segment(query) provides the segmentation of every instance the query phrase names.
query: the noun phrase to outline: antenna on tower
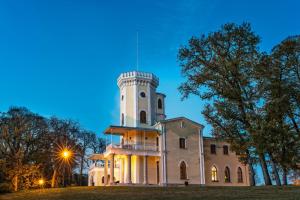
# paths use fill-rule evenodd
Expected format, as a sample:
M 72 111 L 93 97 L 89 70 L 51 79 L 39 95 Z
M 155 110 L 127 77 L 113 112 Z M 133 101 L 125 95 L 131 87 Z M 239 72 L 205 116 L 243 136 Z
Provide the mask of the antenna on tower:
M 138 72 L 139 69 L 139 33 L 137 30 L 136 35 L 136 68 Z

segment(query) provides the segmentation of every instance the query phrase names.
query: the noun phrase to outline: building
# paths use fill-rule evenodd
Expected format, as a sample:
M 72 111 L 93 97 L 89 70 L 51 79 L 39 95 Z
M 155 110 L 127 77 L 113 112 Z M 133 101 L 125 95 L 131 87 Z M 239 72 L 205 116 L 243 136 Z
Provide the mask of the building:
M 232 186 L 245 186 L 249 185 L 248 167 L 239 162 L 235 153 L 230 151 L 229 145 L 223 141 L 219 141 L 213 138 L 203 137 L 203 125 L 184 117 L 180 117 L 171 119 L 166 119 L 165 110 L 165 95 L 156 91 L 159 84 L 159 79 L 151 73 L 135 72 L 122 73 L 118 79 L 118 84 L 120 91 L 120 126 L 111 125 L 103 132 L 108 135 L 115 135 L 119 136 L 120 140 L 118 144 L 111 144 L 106 147 L 106 151 L 102 154 L 94 154 L 89 157 L 94 162 L 89 171 L 89 185 L 99 186 L 103 185 L 146 184 L 160 185 L 195 184 L 201 185 Z

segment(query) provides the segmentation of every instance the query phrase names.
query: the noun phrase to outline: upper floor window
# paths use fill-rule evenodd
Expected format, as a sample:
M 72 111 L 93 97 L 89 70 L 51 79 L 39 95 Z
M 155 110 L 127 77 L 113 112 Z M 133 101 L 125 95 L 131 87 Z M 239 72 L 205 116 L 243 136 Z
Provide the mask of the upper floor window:
M 217 182 L 218 181 L 217 176 L 217 168 L 214 166 L 212 166 L 211 171 L 211 178 L 212 182 Z
M 238 168 L 237 172 L 238 182 L 239 183 L 243 183 L 243 175 L 242 170 L 239 166 Z
M 124 113 L 122 113 L 121 118 L 121 124 L 123 127 L 124 123 Z
M 180 164 L 180 179 L 183 180 L 187 179 L 187 175 L 186 164 L 183 160 Z
M 216 145 L 215 144 L 211 144 L 210 148 L 211 152 L 211 154 L 216 154 Z
M 224 155 L 228 155 L 229 153 L 228 147 L 229 146 L 225 145 L 223 147 L 223 153 Z
M 122 95 L 121 98 L 122 102 L 124 98 L 124 95 Z
M 145 111 L 141 111 L 140 114 L 140 123 L 146 124 L 147 123 L 146 116 L 146 112 Z
M 145 92 L 141 92 L 140 95 L 142 98 L 145 98 L 146 96 Z
M 226 183 L 232 182 L 231 181 L 230 174 L 230 170 L 227 166 L 225 169 L 225 174 L 224 178 Z
M 184 138 L 179 138 L 179 146 L 181 149 L 185 149 L 186 147 L 186 139 Z
M 162 100 L 160 99 L 158 99 L 158 109 L 162 109 Z
M 181 121 L 180 124 L 180 128 L 184 128 L 185 126 L 185 125 L 184 121 Z

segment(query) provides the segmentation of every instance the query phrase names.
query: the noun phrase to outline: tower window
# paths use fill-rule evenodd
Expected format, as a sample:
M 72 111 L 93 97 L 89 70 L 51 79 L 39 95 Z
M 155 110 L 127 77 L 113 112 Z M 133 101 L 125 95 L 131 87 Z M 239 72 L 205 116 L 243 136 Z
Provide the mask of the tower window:
M 184 161 L 183 160 L 180 164 L 180 179 L 183 180 L 187 179 L 187 176 L 186 165 Z
M 124 98 L 124 95 L 122 95 L 121 98 L 122 102 Z
M 216 145 L 215 144 L 211 144 L 210 148 L 211 150 L 211 154 L 216 154 Z
M 179 145 L 180 149 L 185 149 L 186 147 L 186 139 L 184 138 L 179 138 Z
M 140 123 L 146 124 L 147 123 L 146 116 L 146 112 L 145 111 L 141 111 L 140 114 Z
M 124 113 L 122 113 L 121 118 L 121 124 L 123 127 L 124 123 Z
M 224 155 L 228 155 L 229 154 L 228 147 L 229 146 L 225 145 L 223 147 L 223 153 Z
M 141 92 L 140 95 L 142 98 L 145 98 L 146 96 L 145 92 Z
M 160 99 L 158 99 L 158 109 L 162 109 L 162 100 Z

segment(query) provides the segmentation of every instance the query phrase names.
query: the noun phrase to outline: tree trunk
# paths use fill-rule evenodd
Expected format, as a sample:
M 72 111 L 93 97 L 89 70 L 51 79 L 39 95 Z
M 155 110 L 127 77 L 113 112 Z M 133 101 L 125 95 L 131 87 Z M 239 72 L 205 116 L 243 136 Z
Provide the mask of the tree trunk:
M 13 188 L 15 192 L 18 191 L 18 175 L 15 175 L 12 181 L 13 181 L 12 185 L 13 183 Z
M 264 154 L 259 154 L 259 158 L 263 174 L 265 185 L 272 185 L 270 177 L 268 170 L 267 164 L 265 158 Z
M 52 179 L 51 182 L 51 188 L 57 187 L 56 186 L 57 172 L 56 168 L 53 173 Z
M 82 186 L 82 179 L 83 169 L 84 161 L 84 157 L 83 156 L 81 157 L 80 170 L 79 181 L 79 185 Z
M 270 154 L 269 154 L 271 162 L 273 172 L 275 180 L 277 186 L 281 186 L 281 182 L 278 171 L 277 167 L 275 163 L 272 155 Z
M 248 167 L 249 171 L 249 180 L 250 186 L 255 186 L 256 185 L 255 180 L 255 174 L 254 170 L 253 165 L 252 163 L 249 163 L 249 169 Z
M 285 167 L 283 167 L 282 181 L 283 181 L 282 185 L 287 185 L 287 171 Z

